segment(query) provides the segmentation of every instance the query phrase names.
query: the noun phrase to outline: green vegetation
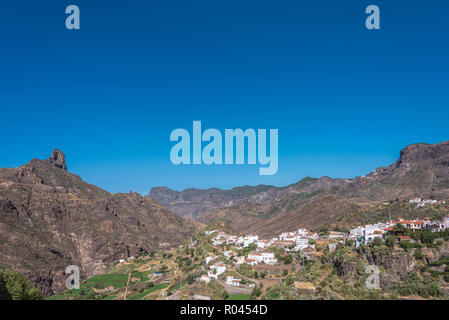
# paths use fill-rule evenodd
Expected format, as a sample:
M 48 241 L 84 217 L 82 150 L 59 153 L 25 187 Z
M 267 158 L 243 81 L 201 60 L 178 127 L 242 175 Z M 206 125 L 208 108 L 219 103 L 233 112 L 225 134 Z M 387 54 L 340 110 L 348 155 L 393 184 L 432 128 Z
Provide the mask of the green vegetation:
M 132 264 L 135 269 L 147 271 L 132 273 L 132 279 L 128 292 L 128 300 L 153 299 L 160 296 L 160 291 L 165 289 L 167 295 L 176 295 L 176 299 L 192 299 L 195 294 L 221 300 L 278 299 L 332 299 L 336 300 L 351 299 L 397 299 L 403 296 L 419 296 L 429 299 L 439 299 L 447 297 L 442 289 L 449 283 L 449 256 L 443 255 L 448 249 L 448 232 L 411 231 L 398 225 L 391 234 L 355 248 L 353 242 L 349 241 L 338 243 L 334 240 L 322 239 L 312 241 L 316 249 L 299 253 L 282 248 L 272 247 L 268 249 L 279 260 L 280 264 L 271 266 L 262 265 L 255 267 L 245 264 L 236 265 L 223 255 L 225 250 L 234 250 L 240 255 L 246 255 L 256 249 L 254 245 L 244 248 L 229 244 L 218 246 L 211 246 L 211 236 L 206 237 L 203 232 L 195 235 L 180 247 L 155 253 L 149 258 L 136 259 Z M 84 282 L 79 290 L 72 290 L 50 299 L 115 299 L 123 296 L 131 263 L 114 265 L 109 274 L 93 277 Z M 205 265 L 205 258 L 219 256 L 212 263 L 224 263 L 228 269 L 217 279 L 206 283 L 197 279 L 207 272 L 209 265 Z M 386 284 L 381 280 L 381 289 L 367 289 L 367 280 L 373 280 L 366 266 L 377 266 L 382 279 L 403 279 L 394 283 Z M 228 275 L 241 279 L 240 286 L 246 294 L 235 294 L 223 283 Z M 197 241 L 194 248 L 187 245 L 194 239 Z M 337 244 L 329 252 L 329 243 Z M 408 274 L 412 268 L 415 272 Z M 157 274 L 152 274 L 157 271 L 163 271 Z M 405 238 L 399 236 L 411 236 Z
M 30 280 L 23 275 L 16 271 L 12 270 L 8 270 L 0 274 L 0 300 L 41 300 L 42 296 L 39 289 L 32 287 Z
M 94 276 L 92 277 L 85 282 L 85 286 L 87 287 L 91 287 L 100 289 L 107 288 L 107 287 L 112 286 L 115 288 L 121 288 L 126 286 L 128 278 L 128 274 L 117 274 L 114 273 L 110 274 L 100 275 Z
M 429 263 L 430 266 L 436 266 L 449 265 L 449 256 L 443 256 L 437 261 Z
M 145 291 L 139 293 L 128 298 L 126 299 L 129 300 L 140 300 L 149 294 L 154 292 L 168 287 L 169 285 L 169 283 L 162 283 L 164 284 L 160 284 L 152 286 L 151 288 Z
M 404 296 L 417 295 L 425 298 L 432 297 L 443 297 L 444 293 L 435 281 L 426 277 L 420 278 L 416 272 L 409 273 L 404 281 L 395 284 L 395 287 L 400 295 Z
M 232 294 L 234 295 L 229 295 L 229 297 L 225 300 L 250 300 L 251 296 L 252 295 L 244 294 Z

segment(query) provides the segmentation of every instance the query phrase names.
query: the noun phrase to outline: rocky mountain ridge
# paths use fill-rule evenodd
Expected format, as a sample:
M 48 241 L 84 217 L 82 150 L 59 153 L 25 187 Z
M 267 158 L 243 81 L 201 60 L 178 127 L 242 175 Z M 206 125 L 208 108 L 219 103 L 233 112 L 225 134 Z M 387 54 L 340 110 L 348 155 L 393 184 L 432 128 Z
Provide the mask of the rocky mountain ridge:
M 399 159 L 389 166 L 377 168 L 365 176 L 352 179 L 334 179 L 326 177 L 316 178 L 305 178 L 299 182 L 283 188 L 267 186 L 262 191 L 260 186 L 255 187 L 245 186 L 251 192 L 238 193 L 239 188 L 228 190 L 213 189 L 214 193 L 222 195 L 232 191 L 235 197 L 232 202 L 217 201 L 212 197 L 208 198 L 207 208 L 204 204 L 203 196 L 213 190 L 196 190 L 195 197 L 184 197 L 184 192 L 178 192 L 164 188 L 153 191 L 148 195 L 180 215 L 206 224 L 216 220 L 225 221 L 238 231 L 245 232 L 257 232 L 263 235 L 275 234 L 296 227 L 316 228 L 322 225 L 336 225 L 339 221 L 343 227 L 349 222 L 362 223 L 371 216 L 377 216 L 382 209 L 382 203 L 400 199 L 408 199 L 416 197 L 433 198 L 440 200 L 449 200 L 449 141 L 436 144 L 419 144 L 409 145 L 400 152 Z M 201 213 L 191 214 L 192 203 L 201 208 Z M 164 197 L 165 192 L 170 192 L 174 198 Z
M 7 269 L 12 268 L 28 275 L 42 290 L 45 296 L 63 290 L 65 282 L 64 269 L 70 265 L 77 265 L 80 269 L 83 278 L 106 272 L 110 263 L 119 259 L 144 253 L 163 247 L 173 246 L 183 242 L 199 228 L 196 224 L 186 221 L 147 197 L 132 192 L 128 193 L 111 194 L 97 187 L 84 182 L 81 178 L 68 172 L 64 154 L 56 149 L 48 160 L 33 159 L 29 163 L 17 168 L 0 169 L 0 268 Z

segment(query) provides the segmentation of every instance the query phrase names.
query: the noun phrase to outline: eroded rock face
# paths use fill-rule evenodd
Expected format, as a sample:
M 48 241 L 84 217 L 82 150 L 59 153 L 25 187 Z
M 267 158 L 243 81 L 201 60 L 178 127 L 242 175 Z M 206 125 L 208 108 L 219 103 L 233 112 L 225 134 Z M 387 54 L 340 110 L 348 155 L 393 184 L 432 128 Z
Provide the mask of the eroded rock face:
M 339 259 L 334 260 L 334 266 L 337 270 L 337 275 L 340 277 L 345 279 L 348 283 L 353 284 L 358 281 L 358 261 L 352 257 L 348 256 L 344 256 L 342 257 L 337 258 Z
M 394 249 L 381 248 L 373 249 L 367 247 L 359 254 L 354 254 L 341 256 L 334 259 L 333 263 L 339 277 L 343 278 L 348 284 L 353 284 L 366 277 L 366 266 L 373 265 L 380 267 L 380 284 L 381 288 L 385 288 L 396 282 L 403 280 L 409 273 L 415 270 L 416 262 L 413 257 L 402 249 L 398 248 Z
M 397 163 L 400 165 L 430 161 L 438 159 L 442 157 L 446 157 L 449 153 L 449 142 L 445 142 L 433 145 L 427 144 L 416 144 L 410 145 L 403 149 L 400 153 L 400 158 Z
M 62 291 L 65 287 L 64 269 L 70 265 L 79 266 L 83 280 L 93 275 L 107 272 L 110 263 L 119 259 L 155 250 L 162 242 L 172 246 L 179 244 L 196 231 L 196 227 L 152 200 L 135 193 L 125 194 L 112 194 L 85 182 L 79 177 L 66 171 L 65 157 L 62 152 L 55 150 L 50 158 L 42 161 L 35 159 L 18 168 L 0 169 L 0 268 L 13 268 L 25 274 L 40 287 L 45 296 Z
M 385 272 L 381 273 L 380 282 L 381 280 L 381 287 L 385 288 L 390 285 L 394 282 L 400 281 L 406 277 L 409 272 L 413 271 L 415 267 L 415 263 L 414 259 L 410 257 L 408 253 L 407 253 L 401 249 L 393 251 L 393 253 L 389 255 L 387 254 L 382 256 L 379 261 L 381 266 L 385 269 Z

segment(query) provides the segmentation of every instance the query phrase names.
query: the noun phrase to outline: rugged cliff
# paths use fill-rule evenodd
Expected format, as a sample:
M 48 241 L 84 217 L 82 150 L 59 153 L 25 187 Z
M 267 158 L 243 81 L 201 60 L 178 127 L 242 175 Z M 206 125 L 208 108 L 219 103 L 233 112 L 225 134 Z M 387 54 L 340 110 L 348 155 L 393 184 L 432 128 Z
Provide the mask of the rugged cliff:
M 26 274 L 41 287 L 45 296 L 64 289 L 64 271 L 67 266 L 73 264 L 79 267 L 83 278 L 107 271 L 109 263 L 118 259 L 181 243 L 196 230 L 196 226 L 171 212 L 152 200 L 136 193 L 122 194 L 111 194 L 97 187 L 84 182 L 81 178 L 68 172 L 64 154 L 56 149 L 48 160 L 33 160 L 18 168 L 0 169 L 0 267 L 16 269 Z

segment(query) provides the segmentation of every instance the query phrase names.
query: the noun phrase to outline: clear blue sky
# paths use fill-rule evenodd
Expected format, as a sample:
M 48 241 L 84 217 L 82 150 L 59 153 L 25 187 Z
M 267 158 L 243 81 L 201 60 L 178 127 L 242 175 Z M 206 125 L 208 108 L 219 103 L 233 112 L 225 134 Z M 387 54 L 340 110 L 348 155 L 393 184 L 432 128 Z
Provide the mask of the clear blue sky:
M 69 169 L 87 181 L 112 192 L 137 191 L 146 195 L 153 186 L 165 185 L 177 189 L 215 186 L 225 188 L 246 184 L 265 184 L 286 185 L 307 176 L 355 177 L 396 160 L 400 150 L 408 144 L 419 142 L 434 143 L 449 140 L 449 1 L 375 0 L 370 1 L 340 0 L 286 1 L 282 0 L 116 1 L 50 1 L 35 1 L 8 1 L 2 4 L 0 12 L 0 81 L 1 133 L 0 167 L 13 167 L 26 163 L 32 158 L 47 158 L 55 146 L 65 152 Z M 275 176 L 258 176 L 258 166 L 175 166 L 169 161 L 170 131 L 179 127 L 191 130 L 192 120 L 201 120 L 206 128 L 279 128 L 279 170 Z M 374 3 L 381 8 L 381 31 L 367 31 L 364 25 L 365 7 Z M 81 11 L 81 31 L 65 30 L 65 6 L 77 4 Z

